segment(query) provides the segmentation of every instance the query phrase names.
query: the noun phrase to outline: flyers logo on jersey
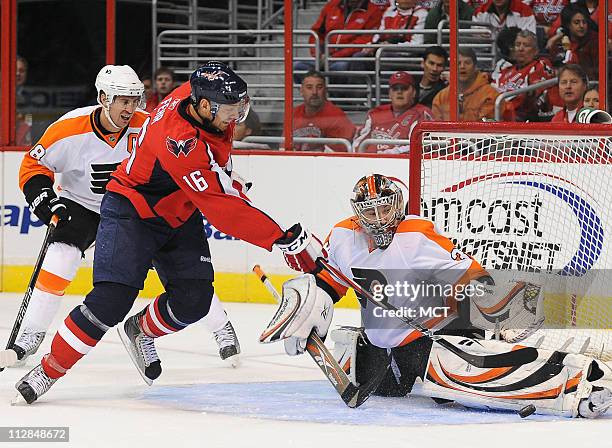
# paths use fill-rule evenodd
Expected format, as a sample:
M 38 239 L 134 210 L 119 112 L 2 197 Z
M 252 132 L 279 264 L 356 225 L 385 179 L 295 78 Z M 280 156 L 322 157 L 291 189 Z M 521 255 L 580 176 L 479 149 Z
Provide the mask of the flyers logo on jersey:
M 181 153 L 186 157 L 196 147 L 197 141 L 195 137 L 185 140 L 181 140 L 177 141 L 167 136 L 166 143 L 167 149 L 178 158 Z

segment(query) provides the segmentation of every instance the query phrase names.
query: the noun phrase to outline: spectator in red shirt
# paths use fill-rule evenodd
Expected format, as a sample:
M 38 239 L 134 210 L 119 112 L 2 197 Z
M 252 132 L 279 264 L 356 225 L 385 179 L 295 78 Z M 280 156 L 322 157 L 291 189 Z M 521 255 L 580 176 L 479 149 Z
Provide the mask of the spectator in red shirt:
M 502 28 L 515 26 L 522 30 L 529 30 L 536 34 L 536 22 L 533 10 L 528 6 L 519 0 L 489 0 L 487 3 L 477 9 L 474 13 L 473 20 L 477 22 L 482 22 L 492 25 L 498 33 Z
M 383 11 L 380 7 L 366 0 L 330 0 L 323 8 L 316 22 L 311 29 L 319 36 L 320 52 L 322 57 L 326 37 L 331 31 L 342 30 L 362 30 L 375 29 L 378 25 Z M 372 37 L 366 34 L 338 34 L 330 40 L 329 44 L 367 44 Z M 361 51 L 359 47 L 332 48 L 328 51 L 332 58 L 350 57 Z M 315 61 L 295 61 L 294 66 L 294 71 L 307 71 L 315 69 Z M 329 66 L 330 70 L 344 71 L 348 70 L 352 61 L 332 61 Z M 300 73 L 293 77 L 299 83 L 303 77 Z M 308 43 L 314 44 L 315 40 L 312 35 Z M 311 48 L 311 55 L 315 57 L 315 51 Z M 321 60 L 321 68 L 325 62 Z
M 170 93 L 174 88 L 174 73 L 171 69 L 164 67 L 160 67 L 155 73 L 154 77 L 155 85 L 155 90 L 152 91 L 149 97 L 146 97 L 146 111 L 151 113 L 163 99 L 170 94 Z
M 515 64 L 502 70 L 500 77 L 494 86 L 500 93 L 517 90 L 554 77 L 554 73 L 551 63 L 545 58 L 538 59 L 537 36 L 529 31 L 523 30 L 518 33 L 515 40 L 513 54 Z M 516 96 L 506 101 L 506 109 L 512 121 L 538 121 L 540 105 L 544 102 L 542 96 L 545 89 L 538 90 Z
M 422 45 L 424 41 L 424 34 L 385 34 L 385 30 L 423 30 L 425 27 L 425 21 L 428 13 L 427 9 L 417 4 L 417 0 L 395 0 L 384 13 L 380 22 L 379 31 L 372 39 L 372 43 L 377 44 L 383 43 L 392 44 L 415 45 Z M 374 48 L 368 51 L 374 52 Z
M 353 151 L 357 153 L 362 142 L 367 139 L 409 139 L 413 128 L 419 121 L 428 120 L 433 120 L 431 109 L 421 104 L 416 104 L 416 94 L 415 81 L 411 75 L 403 71 L 398 71 L 391 75 L 389 82 L 389 97 L 392 103 L 379 106 L 369 111 L 364 126 L 360 128 L 353 142 Z M 409 145 L 397 145 L 385 143 L 367 145 L 364 152 L 373 153 L 409 153 Z
M 547 47 L 552 55 L 562 54 L 564 63 L 578 64 L 584 69 L 588 77 L 595 79 L 598 73 L 598 38 L 595 30 L 596 26 L 590 18 L 587 10 L 581 6 L 573 5 L 569 5 L 561 12 L 561 20 L 562 26 L 556 34 L 548 40 Z
M 565 104 L 564 108 L 560 111 L 552 118 L 551 122 L 557 122 L 574 123 L 577 113 L 583 107 L 583 98 L 588 86 L 588 79 L 586 74 L 582 67 L 576 64 L 569 64 L 562 67 L 559 71 L 559 91 L 561 98 Z
M 293 137 L 342 138 L 351 141 L 355 132 L 355 125 L 342 110 L 327 99 L 325 79 L 322 74 L 316 71 L 310 71 L 304 77 L 300 90 L 304 102 L 293 110 Z M 294 143 L 294 151 L 347 151 L 347 146 L 334 144 L 328 145 L 309 143 Z

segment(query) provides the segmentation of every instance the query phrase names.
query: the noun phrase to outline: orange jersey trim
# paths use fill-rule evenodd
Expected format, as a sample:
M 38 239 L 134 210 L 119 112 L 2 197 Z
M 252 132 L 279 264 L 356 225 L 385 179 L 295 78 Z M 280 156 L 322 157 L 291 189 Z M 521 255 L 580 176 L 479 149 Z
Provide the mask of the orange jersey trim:
M 329 272 L 325 271 L 321 271 L 316 275 L 323 281 L 333 288 L 340 298 L 344 297 L 348 291 L 348 287 L 341 284 L 336 281 Z

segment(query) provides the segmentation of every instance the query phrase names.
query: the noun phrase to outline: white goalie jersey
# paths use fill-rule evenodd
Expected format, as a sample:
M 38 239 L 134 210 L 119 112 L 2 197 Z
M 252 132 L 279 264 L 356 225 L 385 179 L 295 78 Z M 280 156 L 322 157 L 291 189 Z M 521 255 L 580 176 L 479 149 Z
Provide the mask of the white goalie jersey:
M 101 200 L 112 171 L 128 156 L 142 126 L 148 115 L 145 111 L 137 110 L 127 126 L 117 133 L 107 133 L 100 124 L 100 114 L 103 109 L 99 106 L 90 106 L 73 110 L 60 118 L 49 127 L 41 138 L 24 157 L 19 174 L 19 183 L 21 190 L 27 181 L 36 175 L 46 175 L 55 181 L 55 174 L 59 174 L 58 182 L 59 196 L 75 201 L 88 209 L 99 213 Z
M 337 224 L 332 230 L 327 240 L 330 263 L 377 297 L 384 297 L 407 317 L 412 318 L 428 328 L 441 329 L 457 317 L 457 303 L 454 296 L 458 285 L 467 285 L 473 279 L 487 275 L 479 263 L 455 248 L 452 242 L 437 231 L 431 221 L 417 216 L 408 216 L 399 225 L 391 243 L 384 251 L 372 246 L 371 239 L 361 228 L 356 218 L 349 218 Z M 362 321 L 369 340 L 378 347 L 389 348 L 405 345 L 421 335 L 397 319 L 384 313 L 382 309 L 361 299 Z M 328 273 L 323 272 L 318 275 L 337 291 L 340 297 L 345 295 L 347 287 L 336 280 Z

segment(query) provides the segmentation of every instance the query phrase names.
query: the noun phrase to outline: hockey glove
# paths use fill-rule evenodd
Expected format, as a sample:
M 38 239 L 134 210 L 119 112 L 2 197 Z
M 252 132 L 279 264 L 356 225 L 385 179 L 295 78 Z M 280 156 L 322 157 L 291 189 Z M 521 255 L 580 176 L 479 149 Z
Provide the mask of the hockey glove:
M 316 264 L 317 258 L 326 258 L 327 254 L 320 240 L 307 230 L 302 228 L 301 224 L 297 223 L 288 229 L 283 237 L 278 239 L 275 244 L 283 253 L 286 262 L 288 266 L 297 271 L 308 273 L 314 273 L 319 270 Z
M 61 198 L 58 198 L 52 187 L 52 182 L 47 176 L 35 176 L 26 183 L 23 189 L 25 197 L 30 209 L 38 219 L 48 226 L 54 214 L 59 218 L 58 225 L 59 226 L 67 222 L 71 219 L 70 214 L 66 205 Z

